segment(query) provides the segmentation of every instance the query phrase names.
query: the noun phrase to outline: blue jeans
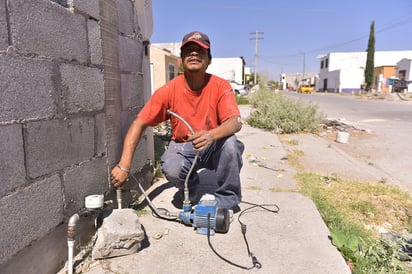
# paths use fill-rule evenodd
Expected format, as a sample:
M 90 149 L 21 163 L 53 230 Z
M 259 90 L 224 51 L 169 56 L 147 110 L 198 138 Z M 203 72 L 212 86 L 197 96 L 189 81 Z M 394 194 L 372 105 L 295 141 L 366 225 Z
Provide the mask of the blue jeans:
M 240 171 L 243 165 L 242 156 L 244 149 L 243 143 L 237 139 L 236 135 L 232 135 L 214 142 L 206 149 L 199 152 L 198 160 L 190 176 L 188 183 L 190 193 L 196 190 L 197 186 L 202 183 L 200 180 L 205 177 L 199 176 L 200 172 L 204 168 L 214 173 L 213 176 L 207 176 L 209 181 L 212 177 L 216 185 L 214 195 L 220 208 L 234 208 L 241 202 L 241 194 Z M 161 158 L 161 168 L 163 173 L 168 181 L 174 183 L 179 189 L 183 189 L 185 180 L 195 157 L 196 153 L 191 142 L 183 143 L 179 143 L 171 141 L 167 149 Z

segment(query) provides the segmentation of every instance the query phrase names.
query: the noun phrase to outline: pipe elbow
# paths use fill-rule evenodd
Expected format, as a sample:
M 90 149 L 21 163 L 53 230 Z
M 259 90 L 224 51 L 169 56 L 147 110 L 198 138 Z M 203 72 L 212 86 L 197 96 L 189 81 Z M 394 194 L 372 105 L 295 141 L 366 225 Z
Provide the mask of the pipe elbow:
M 68 224 L 68 226 L 76 226 L 76 225 L 79 220 L 79 216 L 76 212 L 76 214 L 73 214 L 70 218 Z

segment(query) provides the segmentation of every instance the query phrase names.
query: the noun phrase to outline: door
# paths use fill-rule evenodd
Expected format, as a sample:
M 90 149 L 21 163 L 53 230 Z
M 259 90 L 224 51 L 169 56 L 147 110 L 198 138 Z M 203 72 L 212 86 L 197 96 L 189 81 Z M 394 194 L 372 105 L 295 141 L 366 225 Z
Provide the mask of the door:
M 328 79 L 326 78 L 324 79 L 323 80 L 323 91 L 326 92 L 327 92 L 327 85 Z

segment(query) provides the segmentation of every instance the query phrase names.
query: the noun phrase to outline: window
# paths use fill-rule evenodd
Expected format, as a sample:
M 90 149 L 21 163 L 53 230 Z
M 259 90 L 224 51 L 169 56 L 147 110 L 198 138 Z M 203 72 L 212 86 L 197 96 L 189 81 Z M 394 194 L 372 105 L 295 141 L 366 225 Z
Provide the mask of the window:
M 168 77 L 167 81 L 169 81 L 173 79 L 174 77 L 175 79 L 176 73 L 176 66 L 173 64 L 168 64 Z
M 328 68 L 328 59 L 325 59 L 325 68 Z
M 322 70 L 324 66 L 324 61 L 322 59 L 320 67 Z

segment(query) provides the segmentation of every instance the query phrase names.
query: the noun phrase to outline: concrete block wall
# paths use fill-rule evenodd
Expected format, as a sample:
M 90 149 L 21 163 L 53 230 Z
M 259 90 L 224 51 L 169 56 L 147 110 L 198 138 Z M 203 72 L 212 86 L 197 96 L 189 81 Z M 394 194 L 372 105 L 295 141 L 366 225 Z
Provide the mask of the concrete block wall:
M 109 197 L 114 194 L 109 182 L 109 172 L 119 159 L 123 140 L 128 127 L 150 94 L 149 66 L 148 56 L 145 56 L 145 43 L 140 35 L 135 0 L 69 0 L 65 1 L 39 0 L 0 0 L 0 215 L 3 219 L 0 223 L 0 267 L 1 273 L 56 273 L 63 265 L 67 259 L 65 228 L 69 217 L 84 207 L 84 198 L 89 194 L 104 193 Z M 147 165 L 147 159 L 153 160 L 153 145 L 149 130 L 138 149 L 139 157 L 135 157 L 132 169 L 140 169 Z M 88 237 L 78 235 L 83 241 Z

